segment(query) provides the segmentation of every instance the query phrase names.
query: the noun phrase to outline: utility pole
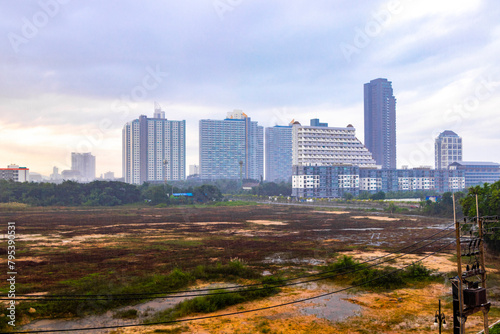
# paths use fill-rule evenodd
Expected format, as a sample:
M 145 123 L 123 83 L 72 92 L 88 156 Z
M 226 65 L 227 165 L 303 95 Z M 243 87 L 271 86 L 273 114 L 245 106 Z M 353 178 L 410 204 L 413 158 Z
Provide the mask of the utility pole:
M 452 280 L 453 306 L 453 334 L 464 334 L 467 317 L 482 310 L 484 321 L 484 333 L 489 334 L 487 314 L 492 303 L 487 302 L 486 285 L 486 275 L 484 245 L 484 222 L 492 220 L 485 219 L 490 217 L 479 217 L 478 197 L 476 194 L 476 217 L 465 217 L 463 223 L 459 222 L 456 217 L 455 204 L 455 198 L 453 194 L 454 217 L 456 230 L 457 268 L 457 277 Z M 462 257 L 464 257 L 467 264 L 465 270 L 463 270 Z
M 461 259 L 462 253 L 461 253 L 460 230 L 460 224 L 456 216 L 456 211 L 455 194 L 453 194 L 453 205 L 456 239 L 457 261 L 457 279 L 452 282 L 453 306 L 453 334 L 464 334 L 463 309 L 463 299 L 462 264 Z

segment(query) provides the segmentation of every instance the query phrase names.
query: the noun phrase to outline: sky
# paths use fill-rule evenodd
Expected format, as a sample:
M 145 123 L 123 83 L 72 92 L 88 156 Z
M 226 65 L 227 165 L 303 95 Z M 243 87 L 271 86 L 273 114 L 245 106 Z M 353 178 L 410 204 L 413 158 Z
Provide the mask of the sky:
M 500 2 L 493 0 L 420 0 L 380 1 L 314 0 L 267 0 L 99 1 L 41 0 L 36 1 L 2 1 L 0 8 L 0 168 L 12 163 L 30 168 L 31 172 L 49 175 L 55 165 L 61 170 L 71 169 L 70 152 L 90 152 L 96 156 L 97 175 L 110 171 L 121 177 L 121 131 L 125 123 L 144 115 L 152 117 L 156 100 L 161 106 L 169 120 L 186 120 L 186 165 L 198 164 L 198 125 L 200 119 L 223 119 L 229 111 L 241 109 L 262 126 L 286 125 L 293 119 L 307 125 L 312 117 L 337 127 L 355 126 L 358 139 L 364 141 L 363 84 L 377 78 L 386 78 L 391 82 L 397 102 L 397 166 L 434 166 L 434 139 L 443 130 L 453 130 L 463 138 L 463 160 L 500 162 Z

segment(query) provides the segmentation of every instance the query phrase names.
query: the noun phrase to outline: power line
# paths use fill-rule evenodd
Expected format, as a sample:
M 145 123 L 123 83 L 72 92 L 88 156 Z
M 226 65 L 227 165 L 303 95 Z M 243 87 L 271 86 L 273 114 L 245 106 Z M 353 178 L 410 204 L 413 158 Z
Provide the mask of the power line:
M 378 266 L 382 264 L 402 257 L 410 253 L 405 253 L 400 255 L 366 267 L 363 267 L 349 271 L 332 275 L 324 276 L 318 278 L 300 282 L 281 284 L 276 284 L 268 283 L 268 285 L 260 288 L 232 291 L 219 291 L 223 288 L 212 289 L 219 292 L 214 293 L 210 293 L 175 295 L 165 295 L 167 296 L 156 295 L 155 298 L 176 298 L 195 297 L 220 294 L 227 294 L 241 292 L 247 292 L 265 290 L 276 288 L 291 286 L 315 282 L 357 272 L 366 269 Z M 100 300 L 135 300 L 142 299 L 143 295 L 135 297 L 126 297 L 110 298 L 117 295 L 111 295 L 107 298 L 50 298 L 50 296 L 46 298 L 23 298 L 18 300 L 20 301 L 24 300 L 47 301 L 82 301 L 91 300 L 95 301 Z M 317 274 L 315 275 L 322 275 L 325 273 L 339 271 L 343 269 L 352 268 L 360 265 L 363 263 L 359 263 L 351 266 Z M 446 235 L 433 241 L 414 250 L 415 251 L 428 246 L 446 237 Z M 12 300 L 6 298 L 1 300 Z M 187 293 L 194 292 L 188 290 Z
M 323 276 L 318 278 L 300 282 L 280 284 L 264 283 L 259 283 L 258 285 L 268 285 L 260 288 L 249 289 L 242 291 L 219 291 L 226 288 L 219 288 L 200 290 L 189 290 L 173 292 L 174 293 L 204 292 L 208 290 L 213 291 L 218 291 L 215 293 L 204 293 L 177 295 L 159 295 L 162 293 L 155 293 L 135 294 L 136 297 L 121 297 L 129 295 L 110 295 L 106 297 L 102 297 L 102 295 L 94 295 L 90 296 L 80 295 L 68 295 L 69 298 L 62 298 L 51 296 L 44 296 L 29 298 L 21 298 L 16 300 L 23 301 L 65 301 L 108 300 L 135 300 L 144 299 L 149 296 L 156 298 L 177 298 L 194 297 L 218 294 L 226 294 L 238 292 L 247 292 L 265 290 L 276 288 L 291 286 L 309 283 L 337 277 L 338 276 L 350 274 L 362 270 L 378 266 L 382 264 L 402 257 L 411 253 L 405 253 L 372 265 L 333 275 Z M 320 273 L 314 274 L 316 276 L 356 267 L 372 261 L 370 260 L 350 266 Z M 440 240 L 444 239 L 447 235 L 441 237 L 432 241 L 425 245 L 413 250 L 414 251 L 424 248 Z M 228 287 L 231 289 L 240 288 L 240 286 Z M 7 298 L 0 298 L 0 300 L 12 300 Z M 256 285 L 247 285 L 247 287 L 256 286 Z M 71 297 L 82 296 L 79 298 L 71 298 Z
M 35 300 L 42 301 L 73 300 L 68 298 L 63 298 L 59 299 L 59 297 L 82 297 L 74 300 L 109 300 L 116 295 L 120 297 L 115 300 L 136 300 L 140 297 L 154 296 L 156 298 L 178 298 L 194 296 L 202 296 L 208 294 L 203 294 L 176 296 L 161 296 L 170 293 L 191 293 L 193 290 L 184 290 L 176 291 L 173 290 L 154 293 L 111 294 L 106 298 L 102 298 L 103 295 L 62 295 L 64 294 L 33 297 L 30 294 L 16 295 L 20 297 L 27 297 L 18 300 Z M 345 269 L 353 268 L 365 264 L 379 260 L 395 254 L 428 240 L 454 226 L 450 225 L 445 228 L 413 244 L 400 249 L 378 257 L 346 267 L 323 272 L 299 276 L 292 278 L 280 280 L 283 282 L 287 282 L 300 279 L 314 277 L 336 272 Z M 273 285 L 269 283 L 259 283 L 244 285 L 239 285 L 223 288 L 226 289 L 236 289 L 266 285 L 272 285 L 269 287 L 257 288 L 249 291 L 255 291 L 265 289 L 303 284 L 336 277 L 337 275 L 331 276 L 324 276 L 320 278 L 308 281 L 277 285 Z M 404 256 L 411 253 L 404 253 L 404 254 L 368 267 L 370 268 Z M 412 251 L 414 252 L 428 246 L 446 237 L 446 235 Z M 205 289 L 194 290 L 197 292 L 208 292 L 221 290 L 221 288 L 209 288 Z M 358 271 L 365 268 L 361 268 L 356 270 L 341 274 L 343 275 Z M 10 300 L 12 299 L 0 298 L 0 300 Z M 136 298 L 120 298 L 125 297 L 138 297 Z M 222 294 L 232 292 L 219 292 Z M 6 297 L 6 295 L 0 295 L 0 297 Z
M 250 313 L 296 304 L 335 294 L 336 293 L 342 292 L 364 285 L 390 275 L 403 270 L 439 252 L 456 241 L 453 240 L 436 251 L 429 254 L 416 261 L 415 261 L 408 265 L 377 277 L 373 279 L 348 287 L 312 297 L 297 300 L 276 305 L 255 309 L 215 315 L 200 317 L 160 322 L 145 324 L 121 325 L 83 328 L 71 329 L 48 330 L 30 331 L 4 332 L 0 333 L 1 334 L 9 334 L 44 333 L 61 332 L 93 330 L 106 329 L 112 329 L 134 327 L 138 327 L 158 325 L 165 325 L 199 320 L 203 320 L 228 316 Z

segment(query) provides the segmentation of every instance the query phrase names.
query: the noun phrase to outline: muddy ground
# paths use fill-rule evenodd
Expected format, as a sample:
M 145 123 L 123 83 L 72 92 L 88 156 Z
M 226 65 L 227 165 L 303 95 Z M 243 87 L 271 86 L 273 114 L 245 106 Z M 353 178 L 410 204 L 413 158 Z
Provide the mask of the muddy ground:
M 45 208 L 0 214 L 4 227 L 8 221 L 16 221 L 17 251 L 18 293 L 43 293 L 56 290 L 61 281 L 80 278 L 92 273 L 98 273 L 120 279 L 154 273 L 165 274 L 175 268 L 189 270 L 201 264 L 225 263 L 236 258 L 266 274 L 282 273 L 287 276 L 316 270 L 316 266 L 334 261 L 340 254 L 351 255 L 362 260 L 380 256 L 427 238 L 451 224 L 449 219 L 342 211 L 325 211 L 313 207 L 261 205 L 230 207 L 186 207 L 164 208 L 137 207 L 101 208 Z M 406 291 L 374 294 L 359 291 L 346 299 L 361 308 L 352 318 L 338 322 L 313 314 L 302 314 L 300 303 L 270 311 L 189 323 L 175 326 L 177 332 L 196 333 L 292 333 L 338 333 L 400 333 L 431 332 L 430 326 L 438 298 L 448 298 L 450 286 L 444 283 Z M 271 298 L 233 307 L 220 313 L 265 306 L 311 296 L 327 291 L 330 287 L 323 285 L 315 289 L 298 286 L 286 288 L 278 295 Z M 398 267 L 436 251 L 453 240 L 454 236 L 451 232 L 440 234 L 430 239 L 437 242 L 414 251 L 413 255 L 393 261 L 390 265 Z M 452 259 L 454 248 L 452 244 L 426 260 L 425 265 L 443 274 L 454 270 Z M 1 247 L 2 265 L 6 262 L 5 242 Z M 145 334 L 167 327 L 141 329 Z M 136 328 L 122 331 L 132 333 L 140 331 Z M 0 288 L 7 286 L 2 279 Z M 416 247 L 405 250 L 413 251 Z

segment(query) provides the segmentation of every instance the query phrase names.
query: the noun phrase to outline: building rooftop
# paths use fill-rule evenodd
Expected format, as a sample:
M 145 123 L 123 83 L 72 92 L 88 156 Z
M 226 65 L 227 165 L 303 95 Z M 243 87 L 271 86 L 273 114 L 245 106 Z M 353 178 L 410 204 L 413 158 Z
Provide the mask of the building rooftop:
M 450 130 L 446 130 L 444 131 L 439 135 L 440 137 L 445 136 L 451 136 L 458 137 L 458 135 L 453 131 Z
M 495 167 L 500 166 L 500 164 L 499 163 L 491 162 L 473 161 L 462 161 L 458 162 L 455 162 L 450 165 L 454 165 L 473 166 L 488 166 Z

